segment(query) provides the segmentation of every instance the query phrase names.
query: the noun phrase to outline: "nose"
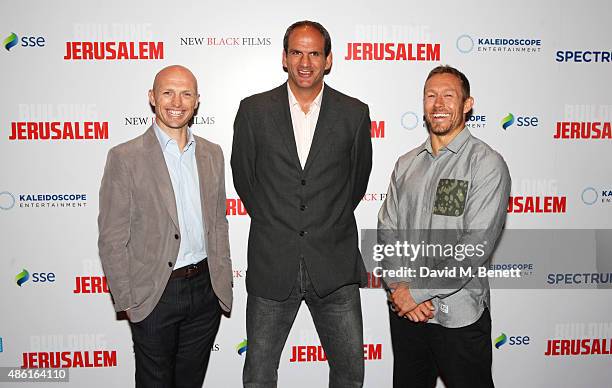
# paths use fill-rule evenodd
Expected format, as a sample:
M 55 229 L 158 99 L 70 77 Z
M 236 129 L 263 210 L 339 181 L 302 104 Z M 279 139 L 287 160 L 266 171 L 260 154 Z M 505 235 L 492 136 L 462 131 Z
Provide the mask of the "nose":
M 437 95 L 434 101 L 434 107 L 442 107 L 444 104 L 443 96 L 441 95 Z
M 300 66 L 306 67 L 310 65 L 310 57 L 307 53 L 306 55 L 302 55 L 300 59 Z
M 177 106 L 177 107 L 181 105 L 181 98 L 180 94 L 177 93 L 173 95 L 171 102 L 172 106 Z

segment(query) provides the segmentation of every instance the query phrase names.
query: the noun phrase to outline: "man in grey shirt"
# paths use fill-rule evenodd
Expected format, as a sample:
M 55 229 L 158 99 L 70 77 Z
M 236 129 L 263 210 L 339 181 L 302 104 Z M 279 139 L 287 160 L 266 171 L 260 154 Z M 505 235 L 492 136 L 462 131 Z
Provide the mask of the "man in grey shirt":
M 429 73 L 424 88 L 424 116 L 430 135 L 425 143 L 399 158 L 392 174 L 387 196 L 379 213 L 379 241 L 394 246 L 401 240 L 423 247 L 420 256 L 411 260 L 401 253 L 390 254 L 381 262 L 385 271 L 383 278 L 389 290 L 391 335 L 394 354 L 394 387 L 434 387 L 439 375 L 449 387 L 492 387 L 491 363 L 492 359 L 489 283 L 487 276 L 479 276 L 478 268 L 486 265 L 504 224 L 511 183 L 507 166 L 502 157 L 484 142 L 472 136 L 464 124 L 474 105 L 468 80 L 463 73 L 449 66 L 438 66 Z M 425 246 L 435 242 L 451 248 L 451 255 Z M 434 271 L 454 269 L 458 272 L 447 271 L 434 278 L 430 274 Z

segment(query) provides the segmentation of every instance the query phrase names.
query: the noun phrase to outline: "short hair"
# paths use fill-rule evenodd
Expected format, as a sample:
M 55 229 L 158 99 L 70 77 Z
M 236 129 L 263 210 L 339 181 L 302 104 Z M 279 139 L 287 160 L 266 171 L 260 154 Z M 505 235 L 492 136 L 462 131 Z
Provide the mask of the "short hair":
M 426 82 L 435 75 L 440 74 L 451 74 L 457 77 L 461 81 L 461 85 L 464 103 L 470 96 L 470 86 L 469 81 L 465 75 L 460 71 L 455 68 L 448 65 L 440 65 L 431 70 L 426 79 Z
M 324 39 L 324 52 L 326 59 L 331 52 L 331 38 L 327 30 L 320 23 L 312 21 L 307 20 L 303 20 L 295 23 L 288 27 L 285 33 L 283 40 L 283 45 L 285 53 L 287 53 L 288 49 L 289 36 L 296 28 L 301 27 L 310 27 L 314 28 L 320 32 Z

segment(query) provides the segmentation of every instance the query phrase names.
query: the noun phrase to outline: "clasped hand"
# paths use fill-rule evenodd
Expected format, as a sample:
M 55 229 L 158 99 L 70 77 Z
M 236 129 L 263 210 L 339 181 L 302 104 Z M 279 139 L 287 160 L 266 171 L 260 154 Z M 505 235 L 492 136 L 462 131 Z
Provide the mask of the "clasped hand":
M 413 322 L 426 322 L 434 316 L 435 308 L 430 300 L 417 304 L 410 292 L 408 284 L 404 283 L 394 283 L 389 285 L 389 287 L 392 291 L 389 296 L 389 299 L 392 304 L 394 311 L 401 317 L 407 318 Z

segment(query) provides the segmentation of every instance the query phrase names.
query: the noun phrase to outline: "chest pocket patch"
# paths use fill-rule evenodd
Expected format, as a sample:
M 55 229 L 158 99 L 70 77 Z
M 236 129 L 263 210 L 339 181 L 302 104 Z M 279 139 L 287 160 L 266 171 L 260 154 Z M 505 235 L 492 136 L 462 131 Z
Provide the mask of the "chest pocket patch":
M 456 217 L 462 215 L 464 211 L 468 185 L 468 181 L 455 179 L 440 179 L 437 187 L 433 212 L 433 214 L 445 216 L 451 216 Z

